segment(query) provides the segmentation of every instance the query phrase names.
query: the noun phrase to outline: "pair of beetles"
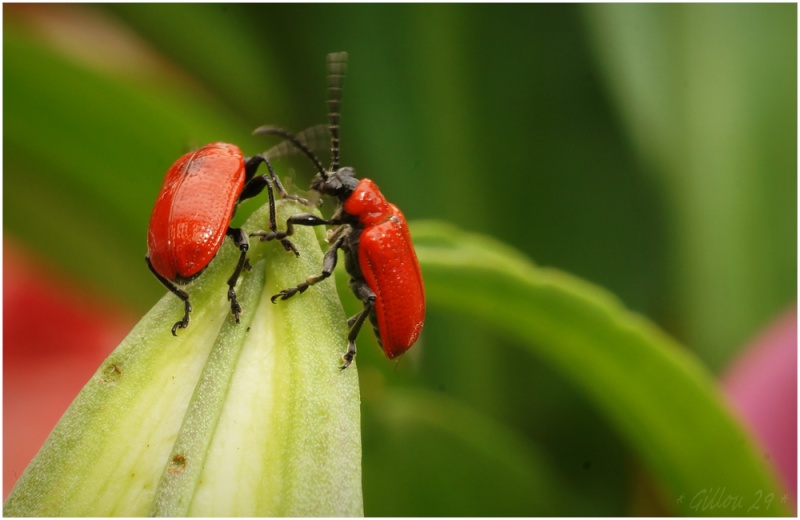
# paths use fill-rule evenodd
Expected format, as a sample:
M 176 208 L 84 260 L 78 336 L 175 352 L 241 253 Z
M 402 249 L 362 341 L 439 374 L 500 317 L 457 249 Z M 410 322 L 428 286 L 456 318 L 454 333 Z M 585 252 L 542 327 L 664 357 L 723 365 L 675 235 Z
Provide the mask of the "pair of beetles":
M 338 250 L 343 250 L 351 289 L 365 307 L 349 321 L 348 345 L 341 368 L 345 370 L 352 362 L 356 353 L 355 341 L 365 319 L 370 319 L 381 347 L 390 359 L 400 356 L 413 345 L 420 334 L 424 319 L 425 299 L 421 272 L 404 216 L 396 206 L 388 202 L 372 180 L 356 178 L 352 167 L 339 167 L 339 110 L 347 53 L 328 54 L 328 129 L 331 140 L 331 166 L 327 170 L 300 138 L 280 128 L 269 126 L 260 127 L 253 133 L 281 136 L 310 159 L 318 170 L 310 187 L 321 194 L 338 199 L 338 209 L 329 220 L 309 213 L 297 214 L 288 218 L 285 231 L 278 231 L 274 208 L 274 194 L 304 203 L 303 199 L 287 193 L 280 183 L 268 158 L 264 154 L 246 158 L 238 147 L 225 143 L 213 143 L 182 156 L 168 170 L 153 210 L 148 230 L 147 265 L 160 282 L 184 302 L 184 316 L 172 328 L 172 334 L 188 326 L 192 309 L 187 292 L 179 288 L 198 276 L 218 253 L 225 236 L 230 237 L 241 251 L 238 263 L 227 283 L 231 311 L 238 324 L 242 309 L 237 300 L 234 288 L 247 262 L 248 234 L 241 229 L 229 227 L 238 202 L 259 195 L 266 187 L 270 209 L 270 230 L 251 233 L 264 241 L 278 239 L 287 251 L 300 254 L 289 239 L 296 226 L 337 226 L 329 240 L 331 244 L 324 256 L 321 272 L 273 296 L 272 301 L 288 299 L 330 276 L 336 266 Z M 266 165 L 268 174 L 255 175 L 262 163 Z

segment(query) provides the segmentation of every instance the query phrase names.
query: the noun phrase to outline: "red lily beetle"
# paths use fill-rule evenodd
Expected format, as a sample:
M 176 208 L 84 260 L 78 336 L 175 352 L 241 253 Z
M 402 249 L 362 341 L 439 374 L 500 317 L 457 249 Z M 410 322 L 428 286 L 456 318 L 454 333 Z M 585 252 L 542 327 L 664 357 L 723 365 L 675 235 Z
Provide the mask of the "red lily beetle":
M 236 268 L 227 283 L 231 311 L 238 324 L 242 309 L 236 298 L 234 287 L 246 263 L 246 253 L 249 247 L 248 235 L 240 229 L 229 226 L 239 202 L 257 195 L 266 187 L 270 206 L 270 229 L 276 232 L 273 185 L 281 196 L 302 200 L 286 193 L 265 156 L 258 155 L 245 159 L 240 149 L 232 144 L 215 142 L 182 156 L 169 168 L 153 209 L 148 230 L 148 252 L 145 258 L 149 268 L 161 283 L 184 302 L 184 317 L 171 328 L 174 336 L 178 328 L 187 328 L 192 309 L 188 293 L 176 286 L 185 284 L 197 277 L 208 265 L 218 252 L 226 235 L 231 237 L 241 252 Z M 293 244 L 286 239 L 280 239 L 286 250 L 298 254 Z M 267 165 L 269 175 L 254 175 L 262 162 Z
M 326 220 L 311 214 L 298 214 L 288 218 L 286 232 L 258 232 L 250 236 L 260 236 L 261 240 L 282 239 L 292 234 L 294 225 L 314 226 L 321 225 L 336 225 L 329 239 L 331 246 L 324 256 L 322 272 L 293 287 L 285 289 L 271 298 L 273 303 L 278 299 L 285 300 L 330 276 L 336 266 L 338 249 L 344 250 L 346 271 L 351 275 L 350 288 L 364 304 L 363 310 L 348 320 L 349 327 L 348 348 L 343 357 L 342 370 L 350 365 L 356 354 L 355 340 L 365 319 L 369 317 L 379 342 L 387 357 L 392 359 L 406 352 L 417 341 L 424 322 L 425 308 L 425 296 L 421 272 L 404 216 L 396 206 L 388 202 L 371 179 L 357 180 L 353 168 L 339 166 L 339 112 L 342 83 L 346 66 L 347 53 L 328 54 L 328 114 L 332 161 L 331 167 L 327 171 L 299 138 L 282 129 L 268 126 L 257 129 L 254 133 L 279 135 L 287 139 L 313 161 L 318 171 L 311 185 L 312 189 L 339 200 L 338 209 L 331 219 Z

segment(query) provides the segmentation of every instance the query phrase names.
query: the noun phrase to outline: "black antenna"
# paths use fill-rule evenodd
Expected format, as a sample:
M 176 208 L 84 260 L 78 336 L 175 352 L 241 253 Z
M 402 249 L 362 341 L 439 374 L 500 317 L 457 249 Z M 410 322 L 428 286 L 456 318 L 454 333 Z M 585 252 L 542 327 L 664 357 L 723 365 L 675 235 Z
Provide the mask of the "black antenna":
M 327 78 L 328 82 L 327 95 L 329 130 L 331 137 L 331 171 L 336 172 L 339 168 L 339 132 L 340 108 L 342 92 L 342 87 L 347 64 L 347 52 L 329 53 L 327 59 Z
M 302 141 L 301 139 L 284 129 L 278 127 L 266 125 L 258 128 L 253 131 L 253 135 L 277 135 L 282 137 L 290 142 L 307 156 L 315 165 L 323 179 L 326 180 L 328 176 L 324 167 L 320 161 Z M 307 133 L 313 133 L 318 131 L 318 127 L 311 127 L 303 132 L 301 136 Z
M 327 123 L 312 126 L 293 134 L 295 138 L 313 153 L 317 153 L 324 149 L 328 149 L 330 144 L 330 136 Z M 270 159 L 295 155 L 301 152 L 290 140 L 286 139 L 270 148 L 265 152 L 261 154 L 267 158 Z M 274 125 L 263 125 L 263 128 L 269 128 Z

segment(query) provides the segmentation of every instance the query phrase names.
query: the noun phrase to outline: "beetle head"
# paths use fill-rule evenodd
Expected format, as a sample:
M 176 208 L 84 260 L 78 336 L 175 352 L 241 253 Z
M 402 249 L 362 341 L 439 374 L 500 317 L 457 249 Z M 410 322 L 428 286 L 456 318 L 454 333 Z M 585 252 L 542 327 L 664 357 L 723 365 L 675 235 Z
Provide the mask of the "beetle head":
M 337 198 L 342 201 L 346 200 L 355 189 L 359 182 L 352 167 L 343 167 L 331 172 L 327 172 L 324 177 L 319 173 L 312 182 L 311 188 L 325 195 L 338 197 Z

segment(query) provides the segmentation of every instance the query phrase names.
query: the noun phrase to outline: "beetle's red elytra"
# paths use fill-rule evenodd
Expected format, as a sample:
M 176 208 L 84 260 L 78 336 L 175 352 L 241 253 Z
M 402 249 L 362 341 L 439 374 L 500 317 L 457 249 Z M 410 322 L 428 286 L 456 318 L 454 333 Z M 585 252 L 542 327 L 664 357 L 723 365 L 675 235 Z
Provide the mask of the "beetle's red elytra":
M 388 203 L 371 179 L 362 179 L 343 206 L 345 212 L 358 217 L 363 227 L 358 244 L 358 263 L 365 282 L 376 296 L 374 307 L 374 319 L 381 344 L 387 357 L 392 359 L 403 353 L 415 343 L 421 331 L 425 312 L 425 299 L 421 273 L 404 215 L 395 205 Z
M 257 129 L 255 133 L 277 135 L 285 138 L 312 160 L 318 172 L 311 184 L 313 190 L 339 200 L 339 206 L 335 214 L 328 220 L 309 214 L 296 214 L 288 219 L 286 232 L 261 232 L 250 234 L 263 240 L 282 239 L 292 234 L 295 225 L 313 226 L 322 225 L 335 225 L 329 239 L 331 246 L 324 255 L 322 272 L 293 287 L 287 288 L 272 297 L 273 302 L 287 299 L 330 276 L 335 268 L 339 248 L 345 252 L 345 267 L 350 276 L 350 288 L 364 304 L 363 310 L 348 320 L 350 328 L 347 351 L 343 356 L 343 370 L 351 364 L 356 354 L 355 340 L 365 319 L 369 317 L 385 355 L 392 360 L 407 351 L 417 340 L 424 324 L 425 296 L 422 275 L 404 215 L 396 206 L 388 202 L 374 182 L 368 179 L 358 180 L 352 167 L 339 167 L 339 107 L 347 53 L 328 54 L 328 124 L 331 140 L 332 165 L 327 171 L 300 139 L 283 129 L 268 126 Z
M 183 155 L 168 169 L 160 192 L 155 202 L 148 229 L 146 262 L 151 271 L 162 284 L 184 302 L 184 315 L 172 328 L 172 334 L 176 335 L 177 330 L 188 326 L 192 308 L 188 293 L 176 285 L 184 285 L 202 273 L 219 251 L 225 236 L 230 236 L 241 252 L 236 268 L 228 281 L 228 297 L 233 315 L 238 323 L 242 309 L 237 300 L 234 288 L 242 271 L 246 265 L 246 253 L 249 247 L 248 235 L 240 229 L 229 226 L 239 202 L 259 194 L 266 186 L 271 210 L 270 230 L 278 230 L 274 221 L 274 188 L 283 197 L 305 202 L 295 196 L 287 194 L 275 175 L 271 165 L 263 154 L 245 158 L 239 148 L 231 144 L 215 142 Z M 297 254 L 295 247 L 288 239 L 281 239 L 284 248 Z M 269 174 L 255 176 L 261 163 L 267 164 Z
M 245 179 L 244 157 L 238 147 L 225 143 L 211 143 L 178 159 L 168 171 L 161 190 L 154 206 L 148 231 L 148 256 L 154 269 L 161 275 L 170 280 L 190 280 L 204 269 L 219 250 L 235 208 L 237 199 L 243 188 Z

